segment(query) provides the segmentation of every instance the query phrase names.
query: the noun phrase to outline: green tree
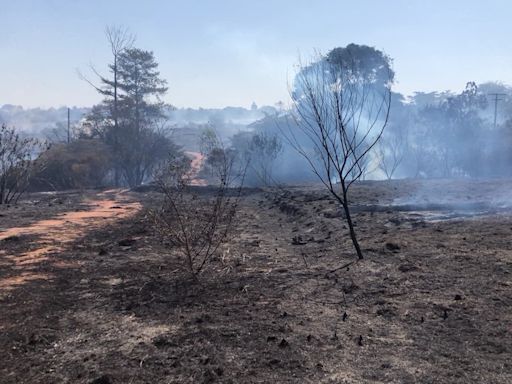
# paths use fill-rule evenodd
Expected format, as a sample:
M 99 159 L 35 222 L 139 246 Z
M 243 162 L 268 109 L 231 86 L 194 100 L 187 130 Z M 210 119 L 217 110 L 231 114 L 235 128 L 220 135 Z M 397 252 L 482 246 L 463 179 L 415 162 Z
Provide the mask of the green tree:
M 111 77 L 106 77 L 102 75 L 92 66 L 93 73 L 99 78 L 100 86 L 96 85 L 81 73 L 79 73 L 80 77 L 96 89 L 105 99 L 101 105 L 94 106 L 89 116 L 86 125 L 90 137 L 101 138 L 114 149 L 118 146 L 118 138 L 122 135 L 119 128 L 119 60 L 122 53 L 127 49 L 132 47 L 135 41 L 135 36 L 130 33 L 126 28 L 113 26 L 109 26 L 105 29 L 105 33 L 112 55 L 112 62 L 107 66 Z M 114 177 L 115 186 L 119 184 L 120 173 L 119 166 L 116 158 L 113 159 Z
M 369 46 L 355 44 L 351 43 L 345 47 L 340 47 L 332 49 L 325 57 L 325 61 L 334 65 L 343 70 L 346 74 L 352 77 L 360 83 L 371 84 L 376 87 L 385 92 L 388 85 L 394 81 L 394 72 L 391 67 L 392 61 L 390 57 L 381 51 Z
M 161 96 L 165 95 L 168 89 L 166 85 L 166 81 L 160 78 L 160 74 L 157 69 L 158 65 L 154 58 L 153 52 L 133 48 L 124 51 L 119 58 L 119 82 L 118 86 L 121 93 L 119 97 L 120 124 L 129 125 L 133 125 L 135 129 L 140 130 L 153 125 L 164 118 L 163 109 L 165 105 L 161 100 Z
M 115 65 L 110 66 L 111 71 L 114 75 L 114 79 L 101 78 L 104 87 L 98 91 L 105 97 L 102 104 L 94 107 L 87 120 L 90 136 L 100 138 L 111 148 L 116 184 L 119 177 L 124 183 L 132 187 L 140 184 L 150 176 L 156 166 L 172 152 L 179 150 L 169 138 L 165 129 L 165 105 L 160 98 L 167 92 L 166 81 L 160 78 L 157 63 L 152 52 L 136 48 L 125 48 L 115 55 Z
M 161 78 L 157 69 L 158 65 L 155 60 L 152 52 L 133 48 L 124 51 L 119 58 L 119 88 L 120 92 L 118 109 L 119 113 L 119 133 L 117 150 L 114 154 L 118 159 L 124 179 L 128 185 L 133 186 L 141 184 L 147 176 L 151 173 L 158 162 L 167 157 L 168 153 L 176 148 L 165 134 L 163 127 L 165 116 L 164 111 L 165 105 L 160 98 L 167 92 L 166 81 Z

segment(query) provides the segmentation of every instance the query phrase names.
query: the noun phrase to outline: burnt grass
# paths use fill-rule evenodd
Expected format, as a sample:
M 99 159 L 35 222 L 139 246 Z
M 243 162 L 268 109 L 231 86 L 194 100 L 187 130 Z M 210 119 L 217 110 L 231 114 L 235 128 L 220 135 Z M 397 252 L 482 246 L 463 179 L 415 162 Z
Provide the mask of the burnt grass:
M 251 191 L 243 195 L 233 237 L 196 282 L 183 272 L 183 260 L 176 250 L 160 242 L 145 211 L 159 202 L 159 193 L 148 191 L 127 193 L 124 198 L 140 201 L 145 208 L 134 217 L 84 232 L 83 236 L 36 266 L 41 274 L 48 273 L 49 278 L 31 280 L 10 290 L 0 290 L 0 383 L 442 383 L 512 383 L 512 247 L 512 216 L 498 213 L 436 221 L 394 209 L 353 213 L 365 260 L 342 269 L 336 268 L 355 259 L 345 224 L 334 201 L 319 187 L 297 187 L 284 190 Z M 80 199 L 60 194 L 65 204 L 33 204 L 34 195 L 16 207 L 3 208 L 0 224 L 3 229 L 28 224 L 31 218 L 48 217 L 80 205 Z M 355 204 L 386 204 L 418 192 L 417 182 L 362 182 L 352 192 Z M 34 239 L 25 234 L 18 239 L 0 240 L 0 247 L 12 256 L 32 248 Z M 454 199 L 467 194 L 457 182 L 437 183 L 440 191 L 448 191 Z M 0 277 L 10 274 L 10 266 L 3 262 Z M 480 187 L 478 199 L 487 197 Z

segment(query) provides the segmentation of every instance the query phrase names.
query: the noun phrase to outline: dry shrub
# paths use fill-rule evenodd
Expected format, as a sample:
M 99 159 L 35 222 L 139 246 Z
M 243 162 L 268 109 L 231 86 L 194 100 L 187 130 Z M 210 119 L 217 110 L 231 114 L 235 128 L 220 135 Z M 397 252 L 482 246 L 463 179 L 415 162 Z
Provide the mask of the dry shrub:
M 243 180 L 243 172 L 234 172 L 234 158 L 223 147 L 220 141 L 214 135 L 209 137 L 209 141 L 205 147 L 203 154 L 207 159 L 211 156 L 215 156 L 215 161 L 209 161 L 210 166 L 214 166 L 212 174 L 217 176 L 216 181 L 208 186 L 202 187 L 192 185 L 189 161 L 182 156 L 173 156 L 159 171 L 155 180 L 164 197 L 162 205 L 152 212 L 156 229 L 164 243 L 176 248 L 184 256 L 185 262 L 183 267 L 196 279 L 224 244 L 229 241 L 240 197 Z
M 5 204 L 16 203 L 29 186 L 30 181 L 36 171 L 42 168 L 44 162 L 40 159 L 36 158 L 37 154 L 43 149 L 44 145 L 39 141 L 35 139 L 22 137 L 15 129 L 2 125 L 0 128 L 0 205 Z
M 41 170 L 31 184 L 31 189 L 36 190 L 62 190 L 71 189 L 92 188 L 102 186 L 111 167 L 111 157 L 107 146 L 98 140 L 81 139 L 67 144 L 58 144 L 54 145 L 48 150 L 41 155 L 41 157 L 45 164 L 45 168 Z

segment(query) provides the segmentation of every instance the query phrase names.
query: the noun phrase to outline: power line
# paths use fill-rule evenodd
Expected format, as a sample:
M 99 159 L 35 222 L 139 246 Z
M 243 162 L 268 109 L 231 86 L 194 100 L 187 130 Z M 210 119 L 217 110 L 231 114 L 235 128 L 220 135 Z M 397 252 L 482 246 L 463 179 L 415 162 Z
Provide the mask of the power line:
M 70 141 L 70 108 L 67 108 L 67 142 L 69 145 Z
M 495 104 L 494 113 L 494 129 L 496 129 L 497 125 L 497 121 L 498 103 L 499 101 L 503 101 L 505 99 L 501 97 L 507 96 L 507 94 L 503 93 L 489 93 L 488 95 L 494 98 L 494 106 Z

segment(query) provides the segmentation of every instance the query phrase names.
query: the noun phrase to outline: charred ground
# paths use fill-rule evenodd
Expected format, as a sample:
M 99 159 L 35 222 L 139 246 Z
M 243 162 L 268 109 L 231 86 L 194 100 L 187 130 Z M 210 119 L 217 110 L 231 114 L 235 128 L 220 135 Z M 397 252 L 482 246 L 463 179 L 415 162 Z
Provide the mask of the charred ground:
M 511 350 L 512 340 L 512 252 L 510 248 L 512 217 L 506 207 L 464 212 L 453 211 L 454 202 L 490 203 L 512 184 L 508 181 L 389 182 L 360 182 L 352 192 L 356 225 L 366 259 L 344 270 L 332 271 L 355 258 L 336 203 L 318 187 L 296 187 L 283 190 L 251 190 L 243 195 L 234 236 L 196 284 L 182 272 L 179 255 L 155 236 L 146 212 L 162 198 L 157 192 L 94 192 L 28 196 L 18 207 L 8 207 L 0 211 L 0 229 L 30 226 L 34 221 L 59 217 L 70 211 L 94 209 L 94 201 L 111 201 L 104 209 L 111 213 L 53 228 L 51 234 L 29 233 L 0 239 L 1 282 L 15 281 L 17 275 L 35 273 L 37 277 L 1 286 L 0 349 L 4 351 L 0 366 L 0 382 L 77 383 L 215 382 L 408 383 L 504 383 L 512 380 Z M 404 210 L 402 204 L 431 204 L 445 204 L 437 212 Z M 43 256 L 26 262 L 26 254 L 40 247 L 50 248 Z M 77 236 L 60 242 L 59 234 L 72 228 Z M 133 203 L 142 203 L 141 209 L 134 209 Z M 370 205 L 388 208 L 362 209 Z M 130 214 L 119 213 L 132 206 Z

